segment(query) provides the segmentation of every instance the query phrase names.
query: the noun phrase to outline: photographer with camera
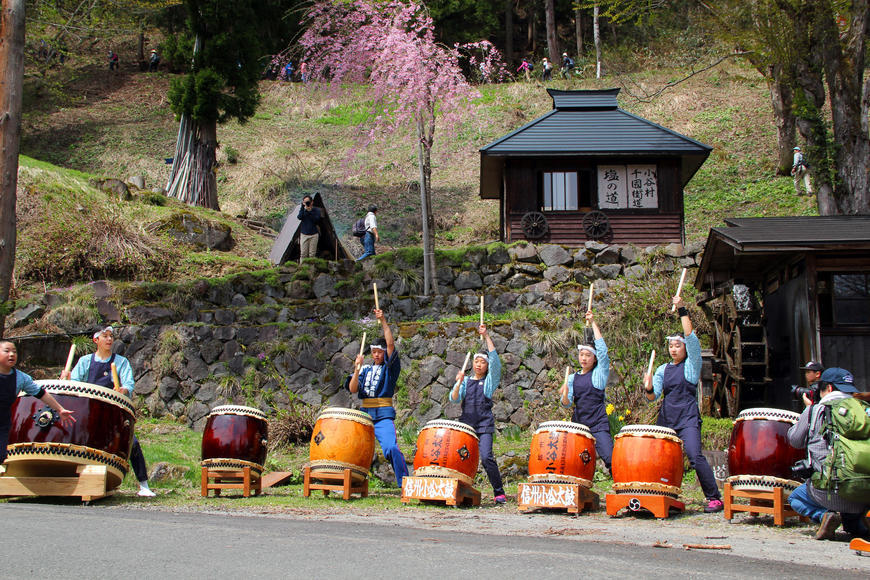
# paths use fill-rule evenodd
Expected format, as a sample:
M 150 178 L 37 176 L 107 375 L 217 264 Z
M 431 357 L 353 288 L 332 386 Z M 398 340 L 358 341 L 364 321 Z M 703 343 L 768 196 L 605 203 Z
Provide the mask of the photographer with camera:
M 306 258 L 312 258 L 316 257 L 319 238 L 319 232 L 318 225 L 321 219 L 321 209 L 313 206 L 313 198 L 309 195 L 304 196 L 297 218 L 300 220 L 300 262 Z
M 828 368 L 820 375 L 818 395 L 819 399 L 816 403 L 805 393 L 801 394 L 805 407 L 797 423 L 790 428 L 788 434 L 789 443 L 796 448 L 808 448 L 809 472 L 802 475 L 809 477 L 813 472 L 820 472 L 825 460 L 831 452 L 831 443 L 825 439 L 824 411 L 825 405 L 851 396 L 858 391 L 854 385 L 852 375 L 843 368 Z M 815 489 L 812 480 L 808 479 L 790 494 L 789 503 L 796 512 L 811 519 L 820 525 L 814 537 L 819 540 L 833 538 L 841 522 L 845 531 L 854 537 L 870 538 L 870 531 L 864 517 L 869 506 L 857 502 L 844 500 L 835 491 Z
M 805 393 L 813 405 L 819 402 L 819 383 L 824 367 L 818 362 L 811 360 L 799 369 L 804 371 L 804 375 L 807 387 L 803 388 L 796 385 L 792 387 L 792 393 L 797 398 L 801 398 Z

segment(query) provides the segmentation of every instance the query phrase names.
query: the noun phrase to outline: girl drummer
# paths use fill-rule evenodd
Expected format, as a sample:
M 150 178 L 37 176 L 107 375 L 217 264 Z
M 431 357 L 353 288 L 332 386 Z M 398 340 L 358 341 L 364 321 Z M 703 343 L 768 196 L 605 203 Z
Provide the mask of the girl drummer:
M 62 425 L 67 426 L 77 421 L 72 416 L 73 412 L 64 408 L 57 400 L 42 387 L 36 384 L 30 376 L 14 368 L 17 362 L 17 349 L 12 342 L 0 340 L 0 463 L 6 460 L 8 437 L 11 424 L 11 407 L 18 395 L 22 391 L 41 400 L 58 413 Z
M 664 397 L 656 424 L 675 430 L 683 442 L 685 453 L 694 468 L 708 503 L 704 511 L 710 513 L 721 511 L 723 506 L 713 472 L 701 451 L 701 419 L 697 401 L 697 389 L 702 365 L 700 341 L 694 331 L 686 306 L 680 296 L 673 296 L 673 304 L 677 307 L 684 333 L 667 337 L 669 353 L 673 362 L 659 366 L 652 377 L 646 372 L 644 378 L 644 388 L 647 399 L 651 401 Z
M 607 347 L 600 330 L 594 319 L 594 313 L 590 310 L 584 315 L 593 328 L 594 345 L 583 344 L 578 346 L 578 357 L 580 365 L 580 371 L 568 377 L 561 387 L 561 404 L 567 408 L 575 407 L 572 417 L 573 422 L 582 424 L 589 428 L 595 438 L 595 444 L 598 455 L 603 461 L 608 471 L 611 469 L 611 461 L 613 449 L 613 441 L 605 405 L 605 391 L 609 377 L 610 363 Z
M 501 362 L 485 324 L 478 326 L 478 332 L 485 340 L 488 353 L 475 353 L 473 363 L 473 376 L 466 378 L 462 369 L 457 373 L 455 384 L 450 394 L 450 400 L 454 402 L 462 401 L 462 413 L 458 420 L 475 429 L 479 438 L 479 450 L 481 462 L 493 488 L 494 502 L 501 504 L 506 503 L 506 497 L 498 467 L 492 452 L 493 436 L 495 429 L 495 422 L 492 410 L 492 395 L 499 385 L 501 376 Z

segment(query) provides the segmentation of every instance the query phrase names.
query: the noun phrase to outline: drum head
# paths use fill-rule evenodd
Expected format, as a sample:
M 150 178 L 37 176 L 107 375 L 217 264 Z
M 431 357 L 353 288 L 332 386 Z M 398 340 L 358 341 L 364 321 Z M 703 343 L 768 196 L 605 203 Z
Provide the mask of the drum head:
M 250 407 L 238 405 L 221 405 L 213 408 L 208 416 L 223 415 L 243 415 L 253 417 L 258 419 L 267 420 L 266 414 L 258 409 Z
M 591 439 L 594 439 L 591 432 L 586 425 L 565 421 L 548 421 L 546 422 L 542 422 L 534 434 L 549 432 L 560 432 L 576 433 Z
M 122 408 L 129 412 L 131 416 L 136 414 L 131 398 L 121 392 L 105 387 L 85 382 L 65 380 L 36 380 L 35 383 L 44 388 L 50 395 L 65 395 L 100 400 Z M 24 396 L 23 392 L 18 396 Z
M 768 420 L 786 422 L 792 424 L 796 424 L 800 418 L 800 414 L 785 410 L 770 408 L 751 408 L 740 412 L 735 421 L 754 420 Z
M 476 439 L 478 439 L 478 437 L 475 429 L 464 423 L 456 421 L 440 419 L 427 422 L 421 430 L 421 432 L 427 429 L 449 429 L 464 432 L 472 436 Z
M 619 433 L 613 438 L 616 439 L 622 437 L 650 437 L 662 439 L 672 440 L 682 445 L 682 441 L 677 435 L 675 430 L 665 427 L 654 425 L 627 425 L 620 429 Z
M 366 412 L 348 408 L 334 407 L 325 408 L 318 416 L 316 420 L 325 419 L 333 419 L 350 420 L 370 426 L 374 425 L 370 415 Z

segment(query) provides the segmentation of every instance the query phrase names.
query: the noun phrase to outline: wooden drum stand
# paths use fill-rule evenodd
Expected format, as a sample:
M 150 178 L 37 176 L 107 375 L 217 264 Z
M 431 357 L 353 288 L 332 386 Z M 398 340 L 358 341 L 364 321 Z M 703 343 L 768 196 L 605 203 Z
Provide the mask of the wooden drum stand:
M 304 497 L 310 497 L 311 490 L 322 490 L 324 496 L 328 496 L 330 491 L 342 491 L 342 499 L 349 500 L 352 494 L 358 494 L 363 498 L 368 497 L 368 474 L 362 475 L 359 469 L 355 470 L 349 466 L 343 469 L 317 470 L 312 473 L 311 466 L 306 464 L 303 470 L 303 493 Z
M 808 518 L 802 516 L 791 509 L 787 501 L 787 492 L 792 492 L 800 483 L 770 476 L 752 476 L 740 475 L 728 477 L 724 486 L 723 495 L 724 510 L 723 514 L 725 519 L 731 520 L 736 512 L 748 512 L 752 515 L 765 514 L 773 515 L 775 525 L 783 526 L 787 517 L 799 517 L 802 522 L 808 522 Z M 749 498 L 749 504 L 741 504 L 733 501 L 737 498 Z
M 622 509 L 627 508 L 633 511 L 648 510 L 657 518 L 663 519 L 669 517 L 671 509 L 682 513 L 685 509 L 685 504 L 678 500 L 680 488 L 656 483 L 636 482 L 624 484 L 613 484 L 614 493 L 606 495 L 606 513 L 612 517 L 616 516 Z
M 553 475 L 548 477 L 530 477 L 530 482 L 518 483 L 518 493 L 517 498 L 519 510 L 525 512 L 538 508 L 565 510 L 569 513 L 578 514 L 582 511 L 597 511 L 599 507 L 599 496 L 591 490 L 592 482 L 581 478 L 566 476 Z

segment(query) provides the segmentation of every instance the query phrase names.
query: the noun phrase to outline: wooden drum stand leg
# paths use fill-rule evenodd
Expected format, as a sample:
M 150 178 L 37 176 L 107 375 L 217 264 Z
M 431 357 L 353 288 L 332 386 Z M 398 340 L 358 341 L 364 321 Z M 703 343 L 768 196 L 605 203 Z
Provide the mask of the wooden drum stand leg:
M 201 466 L 201 497 L 208 497 L 209 490 L 213 490 L 216 497 L 220 495 L 222 489 L 241 489 L 243 493 L 243 497 L 250 497 L 252 490 L 256 496 L 262 492 L 262 485 L 261 476 L 252 472 L 250 467 L 246 466 L 239 470 L 211 470 L 206 466 Z
M 780 487 L 774 487 L 768 491 L 734 490 L 731 483 L 726 482 L 724 487 L 723 500 L 724 508 L 723 515 L 725 519 L 731 520 L 736 512 L 748 512 L 752 515 L 768 514 L 773 516 L 775 525 L 783 526 L 787 517 L 799 517 L 802 522 L 809 522 L 807 518 L 792 510 L 785 499 L 784 488 Z M 738 497 L 749 499 L 749 505 L 737 503 L 733 500 Z
M 338 491 L 342 492 L 342 499 L 347 500 L 351 499 L 351 494 L 358 494 L 363 498 L 368 496 L 368 479 L 366 478 L 361 482 L 355 484 L 352 478 L 353 472 L 348 468 L 344 469 L 341 474 L 328 474 L 320 473 L 312 475 L 309 465 L 303 468 L 303 493 L 304 497 L 310 497 L 311 490 L 322 490 L 324 496 L 328 496 L 330 491 Z
M 605 498 L 606 502 L 606 512 L 612 517 L 617 515 L 620 510 L 627 508 L 633 511 L 638 511 L 641 509 L 645 509 L 653 513 L 656 518 L 663 519 L 669 517 L 670 510 L 674 509 L 682 512 L 686 509 L 684 503 L 670 497 L 659 495 L 631 494 L 606 494 Z

